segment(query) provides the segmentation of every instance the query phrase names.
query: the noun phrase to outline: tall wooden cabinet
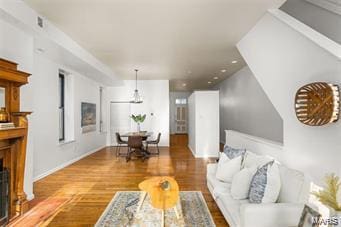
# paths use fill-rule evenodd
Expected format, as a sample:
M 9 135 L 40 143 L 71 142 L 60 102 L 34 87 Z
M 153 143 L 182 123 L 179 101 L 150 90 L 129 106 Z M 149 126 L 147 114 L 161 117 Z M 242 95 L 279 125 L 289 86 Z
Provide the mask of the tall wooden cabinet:
M 195 157 L 218 157 L 219 151 L 219 91 L 194 91 L 190 96 L 188 100 L 188 115 L 189 125 L 188 129 L 189 139 L 189 147 Z

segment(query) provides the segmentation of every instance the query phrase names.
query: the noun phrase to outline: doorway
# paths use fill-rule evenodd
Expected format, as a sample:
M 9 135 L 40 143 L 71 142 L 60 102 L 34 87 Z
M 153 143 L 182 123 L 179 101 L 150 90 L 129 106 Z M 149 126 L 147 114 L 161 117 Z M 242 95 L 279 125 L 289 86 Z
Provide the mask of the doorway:
M 187 105 L 176 105 L 176 109 L 175 126 L 175 133 L 178 134 L 186 134 L 187 132 Z
M 170 134 L 187 134 L 188 132 L 188 114 L 187 99 L 191 93 L 189 92 L 170 92 L 170 117 L 169 121 L 170 127 Z

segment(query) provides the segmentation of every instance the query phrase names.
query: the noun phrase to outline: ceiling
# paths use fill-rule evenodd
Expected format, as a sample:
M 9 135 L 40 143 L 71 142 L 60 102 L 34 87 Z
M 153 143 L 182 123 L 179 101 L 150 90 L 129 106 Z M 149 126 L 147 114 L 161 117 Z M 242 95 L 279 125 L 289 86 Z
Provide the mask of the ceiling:
M 24 0 L 34 9 L 46 18 L 104 63 L 111 67 L 116 74 L 123 79 L 134 79 L 134 69 L 139 68 L 139 79 L 170 79 L 170 91 L 177 91 L 209 88 L 231 75 L 245 65 L 235 45 L 255 24 L 269 8 L 278 8 L 285 0 L 142 0 Z M 232 61 L 238 62 L 232 65 Z

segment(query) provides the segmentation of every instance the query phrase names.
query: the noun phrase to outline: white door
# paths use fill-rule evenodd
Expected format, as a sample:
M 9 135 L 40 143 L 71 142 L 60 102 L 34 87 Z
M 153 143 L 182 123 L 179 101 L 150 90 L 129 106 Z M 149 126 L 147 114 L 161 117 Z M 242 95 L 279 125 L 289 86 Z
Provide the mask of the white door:
M 130 117 L 131 111 L 131 107 L 130 103 L 111 103 L 110 108 L 110 127 L 111 141 L 112 145 L 116 145 L 116 140 L 115 133 L 117 132 L 121 134 L 131 131 L 131 121 Z
M 180 134 L 187 133 L 187 106 L 176 106 L 176 110 L 175 123 L 176 133 Z

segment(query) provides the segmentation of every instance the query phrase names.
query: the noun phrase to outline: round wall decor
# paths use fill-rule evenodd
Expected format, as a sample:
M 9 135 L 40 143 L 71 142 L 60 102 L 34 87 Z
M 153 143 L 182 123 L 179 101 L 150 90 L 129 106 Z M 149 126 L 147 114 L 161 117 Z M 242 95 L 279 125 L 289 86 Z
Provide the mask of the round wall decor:
M 307 125 L 314 126 L 321 126 L 329 123 L 336 122 L 339 118 L 340 105 L 339 100 L 340 94 L 340 90 L 338 85 L 331 84 L 323 82 L 316 82 L 314 83 L 308 84 L 302 87 L 297 91 L 295 99 L 295 107 L 296 115 L 299 121 Z

